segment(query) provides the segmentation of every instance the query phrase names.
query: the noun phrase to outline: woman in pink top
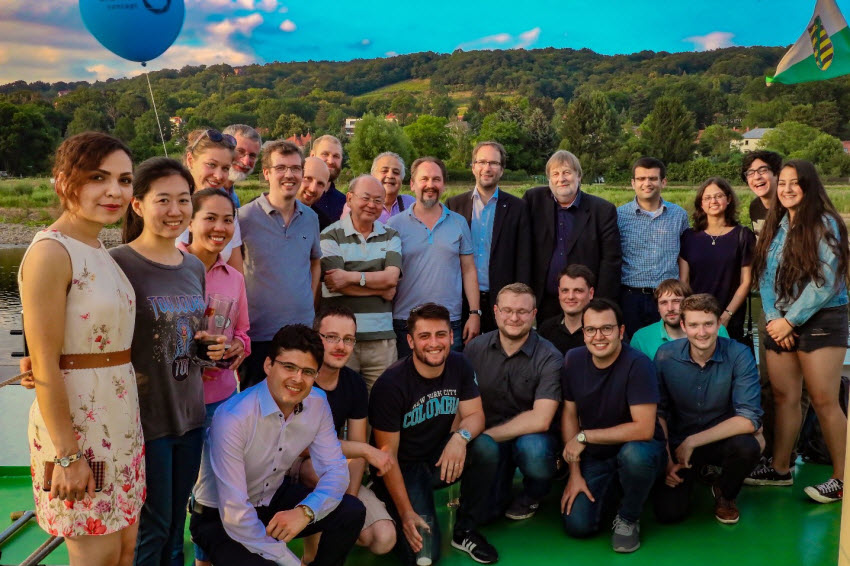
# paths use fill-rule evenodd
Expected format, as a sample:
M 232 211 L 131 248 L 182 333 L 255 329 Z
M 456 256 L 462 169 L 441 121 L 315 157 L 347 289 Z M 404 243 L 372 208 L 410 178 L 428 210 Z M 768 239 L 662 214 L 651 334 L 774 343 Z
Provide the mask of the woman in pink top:
M 248 309 L 243 275 L 238 270 L 224 262 L 220 253 L 231 239 L 234 232 L 235 207 L 227 192 L 219 188 L 207 188 L 194 193 L 192 198 L 193 212 L 189 227 L 191 236 L 189 245 L 180 244 L 179 247 L 199 258 L 206 266 L 206 293 L 229 296 L 236 300 L 235 312 L 231 312 L 225 333 L 232 336 L 229 349 L 224 356 L 225 360 L 232 362 L 228 369 L 208 368 L 203 372 L 205 402 L 207 409 L 207 426 L 209 426 L 215 409 L 224 401 L 235 393 L 237 382 L 235 371 L 250 352 L 250 340 L 247 334 L 249 328 Z

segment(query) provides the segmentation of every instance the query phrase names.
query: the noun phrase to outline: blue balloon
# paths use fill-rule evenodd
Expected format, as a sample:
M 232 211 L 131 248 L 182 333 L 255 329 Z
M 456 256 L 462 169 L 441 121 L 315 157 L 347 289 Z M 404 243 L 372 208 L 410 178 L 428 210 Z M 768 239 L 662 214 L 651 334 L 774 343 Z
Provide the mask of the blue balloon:
M 167 50 L 179 35 L 185 16 L 184 0 L 80 0 L 79 4 L 82 18 L 88 30 L 103 46 L 124 59 L 143 63 L 157 57 Z

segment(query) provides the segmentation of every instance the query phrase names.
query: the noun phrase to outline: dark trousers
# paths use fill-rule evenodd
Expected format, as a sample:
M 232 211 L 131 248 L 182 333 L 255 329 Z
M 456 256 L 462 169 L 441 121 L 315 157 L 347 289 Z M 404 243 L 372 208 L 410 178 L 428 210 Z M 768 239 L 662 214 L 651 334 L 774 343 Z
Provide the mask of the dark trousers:
M 347 555 L 357 540 L 365 519 L 365 507 L 358 499 L 346 494 L 336 508 L 324 518 L 309 525 L 299 533 L 298 538 L 322 532 L 313 566 L 337 566 L 343 564 Z M 217 510 L 206 509 L 203 513 L 192 512 L 190 522 L 190 531 L 193 541 L 204 550 L 212 563 L 217 565 L 276 566 L 275 562 L 252 552 L 229 537 L 222 523 L 220 515 Z M 277 512 L 292 509 L 300 503 L 312 490 L 300 484 L 292 482 L 286 478 L 271 500 L 269 505 L 256 508 L 258 518 L 266 526 Z
M 479 305 L 482 312 L 480 319 L 480 333 L 482 334 L 497 329 L 493 308 L 498 291 L 492 293 L 488 291 L 484 291 L 480 292 Z M 462 306 L 461 328 L 465 325 L 469 317 L 469 306 L 464 294 Z
M 691 459 L 692 468 L 678 470 L 678 475 L 683 478 L 684 482 L 675 487 L 668 487 L 661 478 L 655 490 L 654 501 L 655 514 L 659 522 L 668 523 L 681 521 L 688 516 L 696 475 L 702 467 L 709 465 L 721 466 L 722 472 L 715 484 L 725 498 L 731 500 L 736 499 L 746 478 L 759 461 L 760 449 L 758 442 L 752 434 L 734 436 L 694 449 Z M 676 450 L 671 446 L 671 452 Z
M 266 378 L 264 367 L 264 362 L 270 351 L 271 341 L 251 341 L 251 354 L 244 360 L 239 369 L 240 381 L 239 390 L 243 391 L 252 386 L 260 382 Z
M 497 445 L 498 459 L 493 464 L 496 468 L 496 477 L 491 489 L 488 522 L 495 520 L 503 516 L 509 505 L 515 471 L 518 467 L 523 477 L 523 493 L 530 498 L 539 501 L 549 492 L 556 469 L 556 444 L 555 437 L 548 433 L 536 433 L 523 435 L 508 441 L 496 442 L 486 435 L 481 435 Z
M 580 462 L 581 473 L 596 501 L 592 501 L 583 493 L 579 493 L 574 500 L 570 514 L 562 513 L 563 527 L 568 535 L 577 538 L 589 537 L 597 533 L 600 529 L 603 514 L 612 514 L 619 500 L 618 514 L 624 519 L 631 522 L 637 521 L 657 479 L 663 475 L 666 468 L 666 454 L 665 445 L 662 441 L 651 440 L 649 441 L 634 441 L 623 444 L 616 455 L 603 459 L 582 455 Z
M 396 346 L 399 360 L 411 354 L 412 350 L 409 346 L 407 338 L 408 334 L 407 321 L 399 319 L 393 319 L 393 328 L 396 334 Z M 463 327 L 460 320 L 455 321 L 451 321 L 450 324 L 453 335 L 453 341 L 450 349 L 459 352 L 463 350 L 463 341 L 462 337 Z
M 641 290 L 621 285 L 620 303 L 623 313 L 627 338 L 633 336 L 636 331 L 650 324 L 657 322 L 660 318 L 654 296 L 649 288 Z
M 460 479 L 460 501 L 454 531 L 461 531 L 474 529 L 484 522 L 489 510 L 489 496 L 496 469 L 494 463 L 498 461 L 498 445 L 489 436 L 481 435 L 469 443 L 462 475 Z M 402 474 L 408 497 L 415 512 L 421 516 L 428 515 L 434 518 L 432 537 L 432 559 L 435 564 L 440 559 L 441 539 L 441 530 L 436 518 L 436 510 L 433 491 L 450 485 L 440 480 L 440 467 L 434 466 L 435 462 L 399 462 L 399 468 Z M 404 565 L 415 565 L 415 554 L 410 547 L 402 530 L 402 524 L 396 507 L 381 477 L 376 475 L 372 490 L 386 505 L 388 511 L 396 523 L 397 540 L 395 550 Z

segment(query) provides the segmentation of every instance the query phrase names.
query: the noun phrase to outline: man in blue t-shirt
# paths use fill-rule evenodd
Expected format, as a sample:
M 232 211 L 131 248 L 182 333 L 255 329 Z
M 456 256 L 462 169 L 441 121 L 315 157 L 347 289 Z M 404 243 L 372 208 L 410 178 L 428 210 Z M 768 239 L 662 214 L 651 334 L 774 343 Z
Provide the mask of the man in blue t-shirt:
M 378 497 L 384 501 L 396 522 L 397 536 L 396 550 L 405 565 L 416 564 L 415 554 L 423 547 L 423 540 L 417 528 L 428 527 L 421 515 L 430 515 L 434 520 L 432 530 L 432 562 L 439 561 L 441 538 L 432 489 L 461 481 L 461 496 L 451 545 L 467 553 L 477 562 L 489 564 L 498 561 L 498 553 L 477 530 L 489 511 L 489 492 L 495 476 L 498 452 L 494 442 L 480 441 L 485 422 L 481 399 L 473 369 L 461 354 L 450 351 L 452 336 L 449 310 L 439 304 L 427 303 L 413 309 L 407 322 L 408 332 L 407 341 L 413 353 L 388 368 L 372 388 L 369 409 L 369 421 L 373 428 L 373 442 L 377 448 L 396 456 L 398 464 L 376 478 L 373 487 Z
M 561 500 L 563 524 L 568 536 L 587 537 L 599 532 L 602 507 L 617 477 L 623 494 L 613 525 L 612 548 L 618 552 L 633 552 L 640 547 L 639 517 L 654 483 L 664 472 L 666 460 L 664 435 L 655 415 L 659 396 L 657 380 L 652 362 L 643 354 L 622 342 L 625 331 L 622 312 L 616 304 L 606 299 L 592 299 L 583 314 L 584 347 L 572 349 L 566 354 L 562 377 L 563 404 L 562 434 L 565 445 L 563 455 L 570 468 L 570 476 Z

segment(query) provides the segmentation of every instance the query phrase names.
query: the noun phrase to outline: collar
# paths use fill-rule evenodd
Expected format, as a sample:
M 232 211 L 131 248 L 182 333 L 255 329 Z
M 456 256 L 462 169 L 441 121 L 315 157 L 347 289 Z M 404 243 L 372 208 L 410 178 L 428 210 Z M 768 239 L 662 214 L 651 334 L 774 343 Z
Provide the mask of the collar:
M 633 211 L 637 214 L 641 214 L 641 213 L 649 215 L 655 214 L 657 212 L 648 212 L 642 209 L 638 204 L 636 195 L 630 202 Z M 667 209 L 668 203 L 662 197 L 659 208 L 663 211 Z
M 535 330 L 531 329 L 525 342 L 518 352 L 522 352 L 531 359 L 533 355 L 537 344 L 539 340 L 539 336 Z M 499 329 L 490 332 L 491 336 L 489 338 L 488 347 L 499 350 L 500 352 L 505 353 L 501 345 Z
M 208 271 L 211 271 L 217 268 L 221 267 L 227 270 L 227 264 L 223 260 L 221 254 L 218 254 L 216 260 L 213 264 Z M 179 241 L 176 243 L 176 247 L 187 254 L 192 255 L 188 248 L 188 245 L 183 242 Z
M 414 208 L 419 204 L 418 201 L 407 208 L 400 214 L 405 214 L 417 221 L 422 223 L 414 214 Z M 442 212 L 440 217 L 435 225 L 435 227 L 439 224 L 448 216 L 449 212 L 448 208 L 442 203 L 437 203 L 441 208 Z
M 258 386 L 258 400 L 262 417 L 267 417 L 274 414 L 282 414 L 282 412 L 272 396 L 268 387 L 268 383 L 265 379 Z M 298 404 L 290 417 L 300 414 L 304 409 L 304 400 Z M 310 394 L 305 399 L 305 402 L 313 392 L 311 388 Z
M 556 205 L 556 210 L 568 210 L 575 207 L 576 208 L 580 205 L 581 201 L 582 195 L 581 187 L 580 186 L 573 201 L 570 205 L 565 208 L 560 205 L 555 197 L 550 188 L 550 193 Z
M 674 352 L 674 356 L 677 360 L 691 364 L 698 365 L 692 358 L 690 354 L 690 343 L 687 338 L 675 339 L 676 347 Z M 726 357 L 726 347 L 725 338 L 718 336 L 715 349 L 708 361 L 718 363 L 725 361 Z
M 483 201 L 478 188 L 476 184 L 476 187 L 472 191 L 472 201 Z M 500 190 L 497 185 L 497 188 L 492 196 L 484 206 L 488 205 L 491 201 L 494 202 L 498 200 Z
M 351 236 L 355 234 L 361 234 L 354 227 L 351 219 L 351 215 L 347 214 L 339 220 L 345 236 Z M 376 219 L 373 223 L 373 227 L 368 238 L 370 238 L 374 235 L 380 235 L 386 233 L 385 225 Z
M 261 194 L 257 200 L 260 206 L 268 215 L 279 214 L 281 213 L 269 203 L 268 197 L 269 193 L 267 192 Z M 295 198 L 294 214 L 302 215 L 304 205 Z

